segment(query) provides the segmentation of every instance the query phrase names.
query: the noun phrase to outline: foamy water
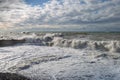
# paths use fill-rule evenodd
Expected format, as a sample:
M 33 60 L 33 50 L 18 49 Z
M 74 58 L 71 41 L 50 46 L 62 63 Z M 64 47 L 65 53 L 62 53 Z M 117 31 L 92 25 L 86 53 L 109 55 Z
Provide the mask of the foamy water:
M 0 72 L 5 72 L 18 73 L 26 76 L 31 78 L 33 80 L 119 80 L 120 76 L 120 48 L 120 44 L 119 39 L 111 40 L 106 39 L 100 40 L 95 40 L 91 39 L 91 35 L 80 35 L 80 34 L 76 36 L 70 35 L 64 35 L 61 33 L 52 33 L 47 34 L 43 33 L 39 34 L 29 33 L 30 34 L 23 33 L 21 34 L 14 34 L 10 36 L 2 36 L 0 44 L 1 44 L 0 51 Z
M 99 37 L 97 37 L 102 39 L 100 40 L 98 40 L 96 36 L 97 35 L 91 35 L 79 34 L 75 34 L 75 37 L 72 33 L 71 36 L 69 33 L 69 36 L 65 34 L 59 33 L 46 33 L 48 34 L 42 33 L 23 33 L 25 34 L 21 33 L 22 34 L 18 33 L 20 34 L 16 34 L 9 36 L 4 36 L 2 35 L 0 42 L 0 46 L 9 46 L 19 44 L 28 44 L 32 45 L 47 46 L 54 46 L 65 47 L 78 49 L 82 49 L 97 50 L 103 51 L 114 52 L 118 52 L 119 54 L 120 50 L 120 42 L 118 34 L 117 35 L 115 39 L 115 35 L 106 35 L 108 36 L 106 37 L 111 36 L 111 39 L 110 37 L 105 39 L 105 35 L 99 35 Z M 114 40 L 113 38 L 114 36 Z M 96 37 L 96 41 L 95 39 Z

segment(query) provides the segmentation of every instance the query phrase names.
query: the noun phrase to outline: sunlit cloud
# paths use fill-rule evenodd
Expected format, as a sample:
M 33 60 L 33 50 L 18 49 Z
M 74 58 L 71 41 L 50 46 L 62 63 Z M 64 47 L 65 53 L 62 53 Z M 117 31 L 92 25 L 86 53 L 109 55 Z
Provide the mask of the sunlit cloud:
M 13 25 L 11 23 L 3 22 L 5 23 L 1 22 L 3 23 L 0 22 L 0 29 L 3 28 L 3 29 L 7 29 L 7 27 L 11 27 Z

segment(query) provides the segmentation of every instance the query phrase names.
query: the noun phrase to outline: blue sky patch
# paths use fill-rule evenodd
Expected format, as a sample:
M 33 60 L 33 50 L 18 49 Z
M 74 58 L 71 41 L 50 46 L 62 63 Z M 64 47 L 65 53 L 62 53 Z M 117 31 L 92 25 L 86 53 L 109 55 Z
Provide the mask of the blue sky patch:
M 101 2 L 112 1 L 110 0 L 101 0 Z
M 86 2 L 84 1 L 80 1 L 80 4 L 86 4 Z
M 50 0 L 25 0 L 26 3 L 32 6 L 40 5 L 41 6 L 45 3 L 49 1 Z

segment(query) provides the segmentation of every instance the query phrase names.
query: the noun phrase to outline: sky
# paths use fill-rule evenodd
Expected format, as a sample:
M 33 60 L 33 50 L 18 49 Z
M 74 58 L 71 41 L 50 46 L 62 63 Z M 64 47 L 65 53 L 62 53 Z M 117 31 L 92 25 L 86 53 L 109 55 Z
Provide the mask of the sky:
M 48 30 L 67 31 L 71 30 L 70 31 L 74 30 L 77 31 L 120 31 L 120 0 L 0 0 L 0 31 L 17 31 L 22 30 L 29 31 L 36 30 L 34 31 Z

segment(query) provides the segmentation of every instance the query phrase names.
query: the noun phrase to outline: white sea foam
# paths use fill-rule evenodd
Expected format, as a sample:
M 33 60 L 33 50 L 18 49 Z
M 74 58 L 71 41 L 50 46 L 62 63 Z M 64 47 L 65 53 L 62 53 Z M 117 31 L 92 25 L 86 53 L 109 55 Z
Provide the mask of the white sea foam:
M 82 50 L 69 48 L 51 47 L 44 46 L 28 45 L 22 45 L 20 46 L 8 47 L 4 47 L 0 48 L 0 56 L 3 56 L 1 57 L 0 58 L 0 72 L 13 72 L 18 73 L 31 78 L 33 80 L 74 80 L 84 79 L 85 80 L 119 80 L 120 76 L 119 73 L 120 75 L 119 69 L 120 71 L 120 55 L 117 53 L 111 54 L 108 52 L 102 52 L 87 50 Z

